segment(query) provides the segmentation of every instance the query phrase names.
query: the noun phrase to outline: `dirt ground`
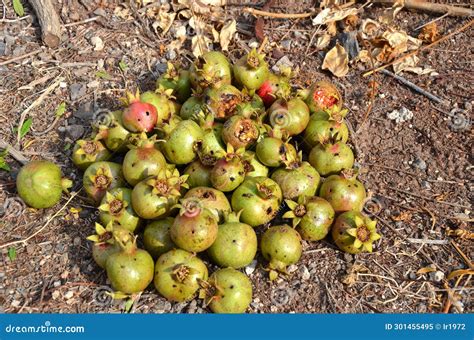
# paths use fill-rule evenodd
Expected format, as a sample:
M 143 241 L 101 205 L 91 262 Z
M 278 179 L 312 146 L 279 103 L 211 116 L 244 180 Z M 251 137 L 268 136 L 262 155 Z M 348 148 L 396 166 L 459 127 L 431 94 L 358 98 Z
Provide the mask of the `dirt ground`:
M 472 109 L 474 88 L 472 51 L 473 27 L 419 54 L 421 66 L 434 68 L 438 75 L 418 75 L 403 73 L 405 78 L 446 101 L 445 105 L 435 103 L 384 74 L 363 78 L 363 70 L 353 66 L 347 76 L 337 79 L 321 70 L 322 56 L 310 42 L 314 29 L 309 19 L 291 20 L 266 19 L 264 32 L 274 44 L 267 56 L 271 65 L 285 55 L 303 70 L 299 78 L 301 84 L 319 79 L 330 79 L 343 89 L 352 131 L 351 142 L 362 170 L 360 177 L 372 195 L 366 212 L 377 218 L 382 237 L 372 254 L 349 255 L 337 250 L 330 240 L 304 244 L 304 255 L 298 264 L 290 267 L 291 277 L 270 284 L 262 265 L 246 269 L 254 285 L 254 298 L 249 312 L 382 313 L 410 313 L 473 312 L 472 285 L 467 275 L 448 280 L 448 275 L 456 269 L 465 269 L 474 256 L 472 240 L 449 234 L 451 229 L 472 232 Z M 68 0 L 58 5 L 68 38 L 58 49 L 47 49 L 41 46 L 39 27 L 30 7 L 26 7 L 27 18 L 23 20 L 0 20 L 0 138 L 18 148 L 28 159 L 45 158 L 58 163 L 66 175 L 76 180 L 75 191 L 80 188 L 81 173 L 72 166 L 70 145 L 89 131 L 94 112 L 117 107 L 119 98 L 127 88 L 151 89 L 169 55 L 163 50 L 169 40 L 145 28 L 146 22 L 138 21 L 126 22 L 113 15 L 114 6 L 103 2 Z M 84 238 L 91 234 L 97 213 L 79 195 L 48 225 L 28 241 L 15 244 L 16 260 L 9 259 L 7 242 L 23 240 L 39 230 L 66 202 L 67 196 L 55 207 L 40 211 L 25 208 L 15 192 L 15 176 L 20 166 L 12 157 L 6 157 L 12 172 L 0 171 L 0 254 L 0 311 L 12 313 L 49 312 L 121 312 L 123 303 L 113 301 L 104 293 L 108 291 L 105 274 L 92 261 L 90 243 Z M 174 305 L 161 297 L 150 286 L 132 308 L 136 313 L 206 312 L 199 300 Z M 247 44 L 256 19 L 242 13 L 242 6 L 228 5 L 225 12 L 227 17 L 235 17 L 242 32 L 231 46 L 228 56 L 234 60 L 242 54 L 241 46 Z M 433 19 L 436 15 L 402 10 L 396 18 L 396 25 L 417 37 L 415 28 Z M 57 83 L 50 94 L 27 114 L 33 119 L 31 131 L 17 144 L 16 128 L 22 113 L 49 87 Z M 446 17 L 437 22 L 443 35 L 463 25 L 468 19 Z M 388 118 L 387 113 L 405 108 L 413 112 L 412 119 L 399 123 Z M 310 5 L 286 5 L 281 1 L 272 11 L 302 12 L 310 10 Z M 364 122 L 370 98 L 369 80 L 377 80 L 378 88 L 371 112 Z M 94 51 L 89 39 L 99 35 L 106 45 L 102 51 Z M 67 113 L 58 119 L 54 113 L 61 101 L 67 104 Z M 382 8 L 365 8 L 363 17 L 376 17 Z M 104 79 L 96 76 L 98 66 L 102 66 L 112 78 Z M 176 59 L 188 63 L 192 55 L 183 51 Z M 116 66 L 122 59 L 129 67 L 125 72 Z M 15 19 L 13 10 L 8 8 L 6 18 Z M 11 59 L 32 52 L 36 53 L 26 58 Z M 76 216 L 70 207 L 83 208 Z M 85 23 L 76 23 L 92 17 L 99 18 Z

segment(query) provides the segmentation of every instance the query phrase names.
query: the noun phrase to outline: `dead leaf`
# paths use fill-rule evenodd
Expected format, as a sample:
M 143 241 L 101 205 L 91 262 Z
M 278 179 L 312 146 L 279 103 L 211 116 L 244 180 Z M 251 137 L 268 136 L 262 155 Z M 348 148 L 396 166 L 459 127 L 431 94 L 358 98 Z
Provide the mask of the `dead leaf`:
M 418 270 L 417 273 L 419 275 L 421 275 L 436 271 L 436 267 L 433 265 L 429 265 L 431 266 L 424 267 Z
M 325 49 L 329 44 L 331 39 L 331 35 L 326 33 L 316 39 L 318 40 L 316 42 L 316 47 L 321 50 Z
M 220 32 L 219 37 L 220 43 L 222 50 L 227 51 L 229 45 L 233 38 L 236 31 L 236 21 L 237 20 L 233 19 L 232 20 L 227 22 L 222 28 Z
M 399 62 L 394 64 L 393 67 L 394 73 L 397 74 L 409 68 L 414 68 L 417 64 L 419 62 L 419 58 L 415 55 L 414 55 L 406 58 Z
M 326 24 L 328 34 L 331 36 L 335 36 L 337 33 L 337 26 L 335 21 L 331 21 Z
M 396 215 L 392 215 L 391 218 L 394 221 L 406 221 L 411 219 L 412 217 L 412 213 L 409 211 L 404 211 Z
M 170 28 L 174 21 L 176 17 L 176 13 L 173 12 L 169 13 L 164 11 L 160 11 L 159 14 L 159 20 L 154 23 L 153 25 L 157 25 L 162 30 L 162 34 L 166 34 Z
M 385 24 L 389 24 L 394 20 L 396 16 L 403 8 L 405 4 L 405 0 L 396 0 L 392 7 L 388 9 L 384 10 L 383 14 L 378 18 L 381 23 Z
M 354 60 L 354 62 L 358 62 L 359 61 L 363 63 L 370 63 L 370 59 L 371 60 L 369 52 L 366 50 L 360 50 L 359 53 Z
M 335 47 L 330 50 L 326 55 L 323 62 L 322 69 L 326 69 L 328 70 L 337 77 L 342 77 L 346 75 L 349 71 L 348 62 L 348 55 L 346 51 L 342 46 L 337 43 Z
M 459 270 L 455 270 L 448 275 L 447 278 L 449 280 L 453 279 L 453 278 L 464 275 L 474 275 L 474 270 L 472 269 L 461 269 Z
M 333 7 L 334 8 L 327 8 L 321 11 L 312 21 L 313 25 L 322 25 L 331 22 L 339 21 L 345 18 L 350 15 L 356 15 L 357 13 L 357 8 L 337 9 Z
M 423 27 L 422 30 L 419 35 L 418 38 L 425 42 L 430 43 L 431 43 L 437 40 L 439 36 L 439 31 L 436 22 L 433 22 Z
M 192 39 L 192 52 L 193 54 L 196 58 L 200 56 L 206 52 L 209 51 L 209 47 L 212 42 L 213 41 L 206 36 L 200 34 L 195 36 Z
M 371 19 L 367 19 L 363 20 L 361 25 L 361 29 L 360 29 L 364 39 L 370 38 L 371 37 L 375 37 L 377 33 L 380 28 L 380 24 L 377 22 Z

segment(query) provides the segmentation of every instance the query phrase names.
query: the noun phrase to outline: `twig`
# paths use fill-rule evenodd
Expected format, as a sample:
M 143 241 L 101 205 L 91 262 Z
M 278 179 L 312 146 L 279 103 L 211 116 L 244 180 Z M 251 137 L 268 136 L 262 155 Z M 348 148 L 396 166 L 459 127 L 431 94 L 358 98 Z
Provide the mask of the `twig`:
M 26 238 L 25 239 L 9 242 L 0 245 L 0 249 L 18 244 L 25 244 L 31 239 L 40 233 L 65 209 L 71 201 L 82 189 L 77 192 L 72 192 L 70 197 L 62 207 L 51 217 L 48 220 L 44 225 L 35 232 Z
M 14 23 L 27 19 L 31 17 L 30 15 L 28 15 L 18 18 L 14 19 L 10 19 L 4 18 L 6 19 L 0 19 L 0 23 Z
M 403 77 L 402 77 L 387 70 L 384 69 L 380 71 L 380 72 L 396 79 L 401 83 L 405 85 L 410 88 L 416 92 L 425 96 L 436 103 L 445 104 L 447 103 L 447 101 L 439 98 L 431 93 L 430 93 L 418 86 Z
M 96 16 L 94 17 L 93 17 L 80 21 L 64 24 L 63 27 L 72 27 L 72 26 L 84 24 L 95 21 L 101 18 L 100 16 Z
M 423 239 L 407 238 L 406 240 L 410 242 L 411 243 L 422 244 L 426 244 L 443 245 L 447 244 L 450 242 L 447 240 L 435 240 Z
M 0 62 L 0 66 L 3 66 L 16 61 L 32 56 L 37 54 L 41 52 L 41 49 L 35 51 L 27 53 L 23 55 L 18 56 L 10 59 L 8 59 L 2 62 Z
M 403 6 L 408 9 L 413 9 L 425 11 L 435 13 L 449 13 L 450 16 L 473 16 L 474 12 L 470 9 L 457 6 L 448 5 L 444 4 L 439 4 L 427 1 L 421 0 L 406 0 L 403 2 Z M 374 3 L 378 3 L 392 5 L 396 3 L 396 0 L 373 0 Z
M 320 10 L 315 10 L 311 12 L 303 13 L 274 13 L 266 11 L 254 9 L 255 8 L 245 8 L 243 11 L 251 14 L 255 16 L 264 16 L 273 18 L 292 19 L 301 18 L 305 18 L 310 17 L 320 12 Z
M 456 207 L 466 209 L 471 209 L 471 207 L 455 203 L 440 201 L 438 201 L 432 198 L 423 196 L 424 195 L 420 195 L 407 191 L 391 187 L 388 187 L 388 188 L 397 192 L 416 197 L 427 200 L 432 202 Z
M 436 22 L 448 16 L 449 16 L 449 12 L 448 12 L 443 15 L 428 22 L 415 28 L 414 31 L 416 31 L 428 25 Z
M 2 149 L 6 149 L 9 154 L 15 159 L 19 162 L 23 164 L 23 165 L 29 162 L 28 158 L 27 158 L 19 151 L 13 147 L 5 141 L 1 139 L 0 140 L 0 148 Z
M 58 77 L 55 82 L 48 86 L 44 92 L 25 110 L 23 111 L 21 115 L 20 120 L 18 127 L 17 138 L 17 145 L 19 145 L 21 137 L 21 128 L 27 115 L 32 109 L 41 104 L 44 99 L 65 79 L 62 77 Z
M 458 253 L 463 259 L 466 264 L 470 269 L 474 269 L 474 266 L 470 259 L 469 259 L 459 247 L 452 239 L 451 242 L 451 243 Z
M 363 77 L 366 77 L 372 74 L 380 71 L 386 68 L 387 67 L 400 62 L 405 59 L 411 56 L 415 55 L 419 52 L 430 48 L 450 38 L 450 37 L 463 31 L 470 27 L 474 22 L 474 20 L 470 20 L 469 22 L 452 32 L 446 35 L 432 43 L 428 45 L 421 47 L 418 49 L 404 55 L 398 58 L 391 62 L 376 68 L 367 72 L 363 74 Z

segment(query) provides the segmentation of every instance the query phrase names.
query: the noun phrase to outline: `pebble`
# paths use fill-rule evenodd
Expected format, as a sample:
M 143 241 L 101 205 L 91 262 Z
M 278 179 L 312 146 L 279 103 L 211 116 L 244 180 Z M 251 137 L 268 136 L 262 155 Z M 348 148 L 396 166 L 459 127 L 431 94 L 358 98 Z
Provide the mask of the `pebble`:
M 298 268 L 298 266 L 294 264 L 291 265 L 287 267 L 287 271 L 288 273 L 292 273 L 296 271 Z
M 93 12 L 93 13 L 98 16 L 106 17 L 107 15 L 107 14 L 104 9 L 100 8 L 99 8 L 97 9 Z
M 417 278 L 417 274 L 415 272 L 411 271 L 408 275 L 409 279 L 412 280 L 416 280 Z
M 187 309 L 187 312 L 190 314 L 194 314 L 196 312 L 197 308 L 197 304 L 196 300 L 192 300 Z
M 20 306 L 20 301 L 18 300 L 13 300 L 11 304 L 12 307 L 16 307 L 15 308 Z
M 93 80 L 95 81 L 92 81 L 88 83 L 87 82 L 87 87 L 90 88 L 95 88 L 99 87 L 100 83 L 98 80 Z
M 54 291 L 53 291 L 52 295 L 52 299 L 55 300 L 58 298 L 59 298 L 60 294 L 60 292 L 56 290 Z
M 444 278 L 445 276 L 443 272 L 439 271 L 434 271 L 436 272 L 430 272 L 429 275 L 430 280 L 434 281 L 435 282 L 441 282 Z
M 413 117 L 413 112 L 406 108 L 407 107 L 403 107 L 401 108 L 393 111 L 389 113 L 387 113 L 387 118 L 391 120 L 395 120 L 396 123 L 402 123 L 406 121 L 411 120 Z
M 279 73 L 281 69 L 280 68 L 281 66 L 292 67 L 295 65 L 290 61 L 289 57 L 285 55 L 278 60 L 272 68 L 272 71 Z
M 86 85 L 81 83 L 74 83 L 72 84 L 71 84 L 69 89 L 70 91 L 70 97 L 73 102 L 86 94 Z
M 68 291 L 64 296 L 67 300 L 71 299 L 74 295 L 74 292 L 72 291 Z
M 97 36 L 93 36 L 91 39 L 91 44 L 94 45 L 94 51 L 102 51 L 104 48 L 104 44 L 103 40 L 99 37 Z
M 302 280 L 304 280 L 305 281 L 310 279 L 311 277 L 311 275 L 307 267 L 305 266 L 303 267 Z
M 344 260 L 347 262 L 352 262 L 353 260 L 353 255 L 346 253 L 344 255 Z
M 93 102 L 86 102 L 78 107 L 78 108 L 74 113 L 74 115 L 78 118 L 85 120 L 88 120 L 92 118 L 94 114 L 94 107 Z
M 417 157 L 414 161 L 413 160 L 412 166 L 419 169 L 423 171 L 427 169 L 427 165 L 425 161 L 422 159 Z
M 175 50 L 173 49 L 168 51 L 167 50 L 166 57 L 170 60 L 171 60 L 175 59 L 177 55 Z
M 76 124 L 74 125 L 70 125 L 65 128 L 65 132 L 68 137 L 74 141 L 80 138 L 84 133 L 84 128 L 82 125 L 78 125 Z
M 282 40 L 280 44 L 282 48 L 286 50 L 290 50 L 292 45 L 292 41 L 288 39 Z
M 53 284 L 54 288 L 55 286 L 56 288 L 61 286 L 61 281 L 57 280 L 59 281 L 55 281 Z
M 156 63 L 155 66 L 155 71 L 160 74 L 162 74 L 166 72 L 167 70 L 167 64 L 165 63 Z
M 81 243 L 81 238 L 79 237 L 75 237 L 73 241 L 74 246 L 79 246 Z
M 0 55 L 4 56 L 5 54 L 6 56 L 6 43 L 5 43 L 1 41 L 0 42 Z
M 245 271 L 247 275 L 251 275 L 255 270 L 258 263 L 257 260 L 253 260 L 249 265 L 245 267 Z
M 253 49 L 254 48 L 258 48 L 259 46 L 259 42 L 257 40 L 253 39 L 252 38 L 248 44 L 249 47 Z

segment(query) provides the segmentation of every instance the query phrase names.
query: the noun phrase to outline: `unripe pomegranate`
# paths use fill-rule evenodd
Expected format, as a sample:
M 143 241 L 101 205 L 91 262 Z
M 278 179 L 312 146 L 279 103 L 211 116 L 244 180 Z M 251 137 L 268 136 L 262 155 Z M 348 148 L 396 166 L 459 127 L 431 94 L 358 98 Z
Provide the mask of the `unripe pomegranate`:
M 149 103 L 142 102 L 140 99 L 140 95 L 138 89 L 135 95 L 127 91 L 127 98 L 123 100 L 126 106 L 122 113 L 122 123 L 126 129 L 132 132 L 151 132 L 155 127 L 157 120 L 157 112 L 155 106 Z

